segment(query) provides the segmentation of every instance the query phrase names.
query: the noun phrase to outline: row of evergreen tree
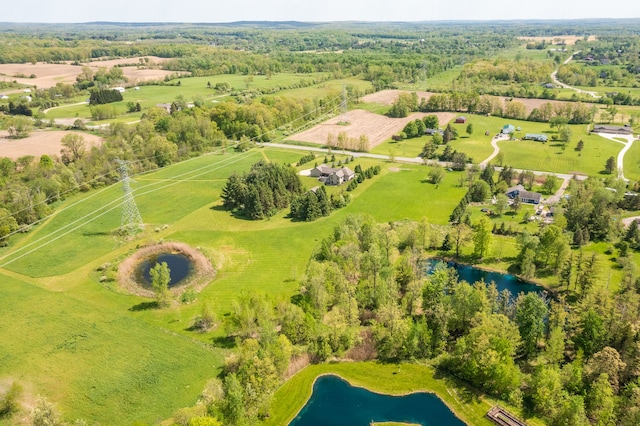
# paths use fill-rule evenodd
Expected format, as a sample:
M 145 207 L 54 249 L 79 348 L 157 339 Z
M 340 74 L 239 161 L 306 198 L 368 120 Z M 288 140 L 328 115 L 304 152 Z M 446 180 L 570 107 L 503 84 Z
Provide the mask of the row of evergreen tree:
M 98 105 L 116 102 L 122 101 L 123 97 L 121 93 L 117 90 L 107 89 L 100 89 L 91 91 L 89 101 L 90 105 Z

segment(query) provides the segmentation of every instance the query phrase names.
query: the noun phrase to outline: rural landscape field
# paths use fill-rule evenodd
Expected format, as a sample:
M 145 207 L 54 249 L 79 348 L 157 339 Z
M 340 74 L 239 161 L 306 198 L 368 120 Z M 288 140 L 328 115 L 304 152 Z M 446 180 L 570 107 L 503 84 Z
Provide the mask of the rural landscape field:
M 640 24 L 638 19 L 602 20 L 411 22 L 241 22 L 221 24 L 137 24 L 98 22 L 87 24 L 0 24 L 0 425 L 351 425 L 361 413 L 367 424 L 568 425 L 640 425 Z M 340 377 L 355 389 L 353 396 L 320 387 L 322 377 Z M 430 396 L 428 407 L 408 398 Z

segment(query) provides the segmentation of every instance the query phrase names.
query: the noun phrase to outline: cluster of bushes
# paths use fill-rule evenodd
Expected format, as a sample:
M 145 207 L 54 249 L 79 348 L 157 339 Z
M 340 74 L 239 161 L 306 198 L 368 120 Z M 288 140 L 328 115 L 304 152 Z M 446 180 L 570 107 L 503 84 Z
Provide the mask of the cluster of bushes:
M 351 180 L 346 190 L 350 192 L 351 191 L 355 190 L 360 183 L 364 182 L 365 179 L 370 179 L 374 176 L 379 174 L 382 168 L 378 165 L 374 166 L 368 168 L 363 171 L 359 164 L 357 165 L 354 171 L 356 174 L 355 178 Z
M 9 102 L 8 105 L 0 105 L 0 111 L 11 115 L 15 115 L 32 116 L 34 112 L 24 103 L 20 103 L 16 104 L 13 102 Z
M 90 97 L 89 101 L 90 105 L 99 105 L 116 102 L 124 100 L 121 92 L 117 90 L 107 89 L 99 89 L 91 91 Z
M 313 221 L 321 217 L 330 215 L 332 211 L 346 206 L 350 201 L 350 195 L 341 193 L 333 193 L 329 197 L 324 186 L 320 186 L 315 189 L 310 190 L 294 199 L 291 203 L 291 211 L 290 216 L 299 220 L 306 221 Z
M 251 219 L 256 220 L 273 216 L 279 211 L 287 207 L 294 198 L 301 195 L 303 190 L 301 181 L 295 169 L 287 165 L 281 165 L 260 161 L 252 166 L 250 172 L 242 175 L 234 174 L 229 177 L 222 191 L 223 206 Z

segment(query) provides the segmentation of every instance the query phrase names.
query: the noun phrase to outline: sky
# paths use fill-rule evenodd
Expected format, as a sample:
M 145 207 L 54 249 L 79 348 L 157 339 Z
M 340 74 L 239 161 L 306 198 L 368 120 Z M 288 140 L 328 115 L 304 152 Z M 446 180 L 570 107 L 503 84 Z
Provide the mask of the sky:
M 311 22 L 334 21 L 409 21 L 553 19 L 614 18 L 640 18 L 640 0 L 615 0 L 611 1 L 595 0 L 537 0 L 533 1 L 503 0 L 281 0 L 112 0 L 103 1 L 68 0 L 13 0 L 10 7 L 4 7 L 0 13 L 0 22 L 68 23 L 102 21 L 134 22 L 205 22 L 264 21 L 287 21 L 291 20 Z

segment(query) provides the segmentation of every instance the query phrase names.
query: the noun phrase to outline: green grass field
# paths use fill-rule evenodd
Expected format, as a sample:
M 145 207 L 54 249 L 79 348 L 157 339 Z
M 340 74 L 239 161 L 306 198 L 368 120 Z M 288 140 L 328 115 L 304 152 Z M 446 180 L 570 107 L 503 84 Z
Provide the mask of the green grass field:
M 443 224 L 466 190 L 456 187 L 458 173 L 448 173 L 438 188 L 426 182 L 425 166 L 382 163 L 382 174 L 361 184 L 352 194 L 354 200 L 345 208 L 311 223 L 290 221 L 284 212 L 268 220 L 256 222 L 234 217 L 231 213 L 220 209 L 219 193 L 230 173 L 246 170 L 259 159 L 295 164 L 305 151 L 258 148 L 243 154 L 208 155 L 190 160 L 135 178 L 135 198 L 146 226 L 145 232 L 132 240 L 124 240 L 113 233 L 120 224 L 119 207 L 96 219 L 101 207 L 114 207 L 122 193 L 119 185 L 69 198 L 58 207 L 58 213 L 41 225 L 11 241 L 10 247 L 0 249 L 0 296 L 7 307 L 0 312 L 0 323 L 12 325 L 0 336 L 0 377 L 20 381 L 32 398 L 40 394 L 55 402 L 68 419 L 82 418 L 103 424 L 128 424 L 137 420 L 153 424 L 170 416 L 178 408 L 194 404 L 206 381 L 217 375 L 227 350 L 210 346 L 223 333 L 222 328 L 204 335 L 188 331 L 191 321 L 207 303 L 220 319 L 230 309 L 231 302 L 244 293 L 257 293 L 276 300 L 290 297 L 296 290 L 311 255 L 336 224 L 352 213 L 370 213 L 379 221 L 428 218 L 430 222 Z M 126 294 L 113 283 L 98 283 L 97 267 L 108 262 L 115 265 L 141 245 L 161 240 L 185 242 L 209 255 L 218 268 L 217 276 L 194 303 L 160 310 L 143 308 L 148 299 Z M 377 164 L 376 160 L 362 159 L 355 162 L 364 168 Z M 313 178 L 302 178 L 307 188 L 318 184 Z M 156 233 L 154 228 L 164 225 L 169 228 Z
M 221 75 L 205 77 L 186 77 L 172 80 L 172 85 L 181 82 L 179 86 L 175 85 L 157 86 L 153 85 L 139 86 L 139 90 L 127 89 L 123 96 L 123 101 L 110 104 L 115 107 L 118 115 L 117 121 L 132 121 L 140 118 L 141 112 L 135 113 L 127 113 L 127 102 L 139 102 L 143 110 L 161 103 L 171 103 L 179 94 L 183 95 L 188 102 L 192 102 L 196 97 L 200 97 L 206 102 L 218 102 L 227 98 L 228 94 L 220 93 L 208 88 L 208 83 L 214 86 L 218 83 L 227 82 L 233 90 L 255 89 L 259 91 L 264 89 L 269 90 L 280 87 L 286 87 L 300 83 L 308 84 L 311 80 L 320 78 L 324 75 L 320 73 L 305 74 L 279 73 L 272 75 L 269 79 L 265 76 L 252 76 L 252 81 L 248 82 L 247 76 L 239 75 Z M 363 91 L 371 88 L 371 83 L 357 79 L 344 79 L 330 80 L 306 87 L 284 90 L 277 92 L 276 96 L 284 96 L 311 99 L 315 97 L 321 98 L 330 95 L 341 96 L 343 85 L 353 85 Z M 58 118 L 90 118 L 90 107 L 85 104 L 59 107 L 51 110 L 45 115 L 45 119 Z M 86 99 L 81 99 L 76 102 L 80 102 Z

